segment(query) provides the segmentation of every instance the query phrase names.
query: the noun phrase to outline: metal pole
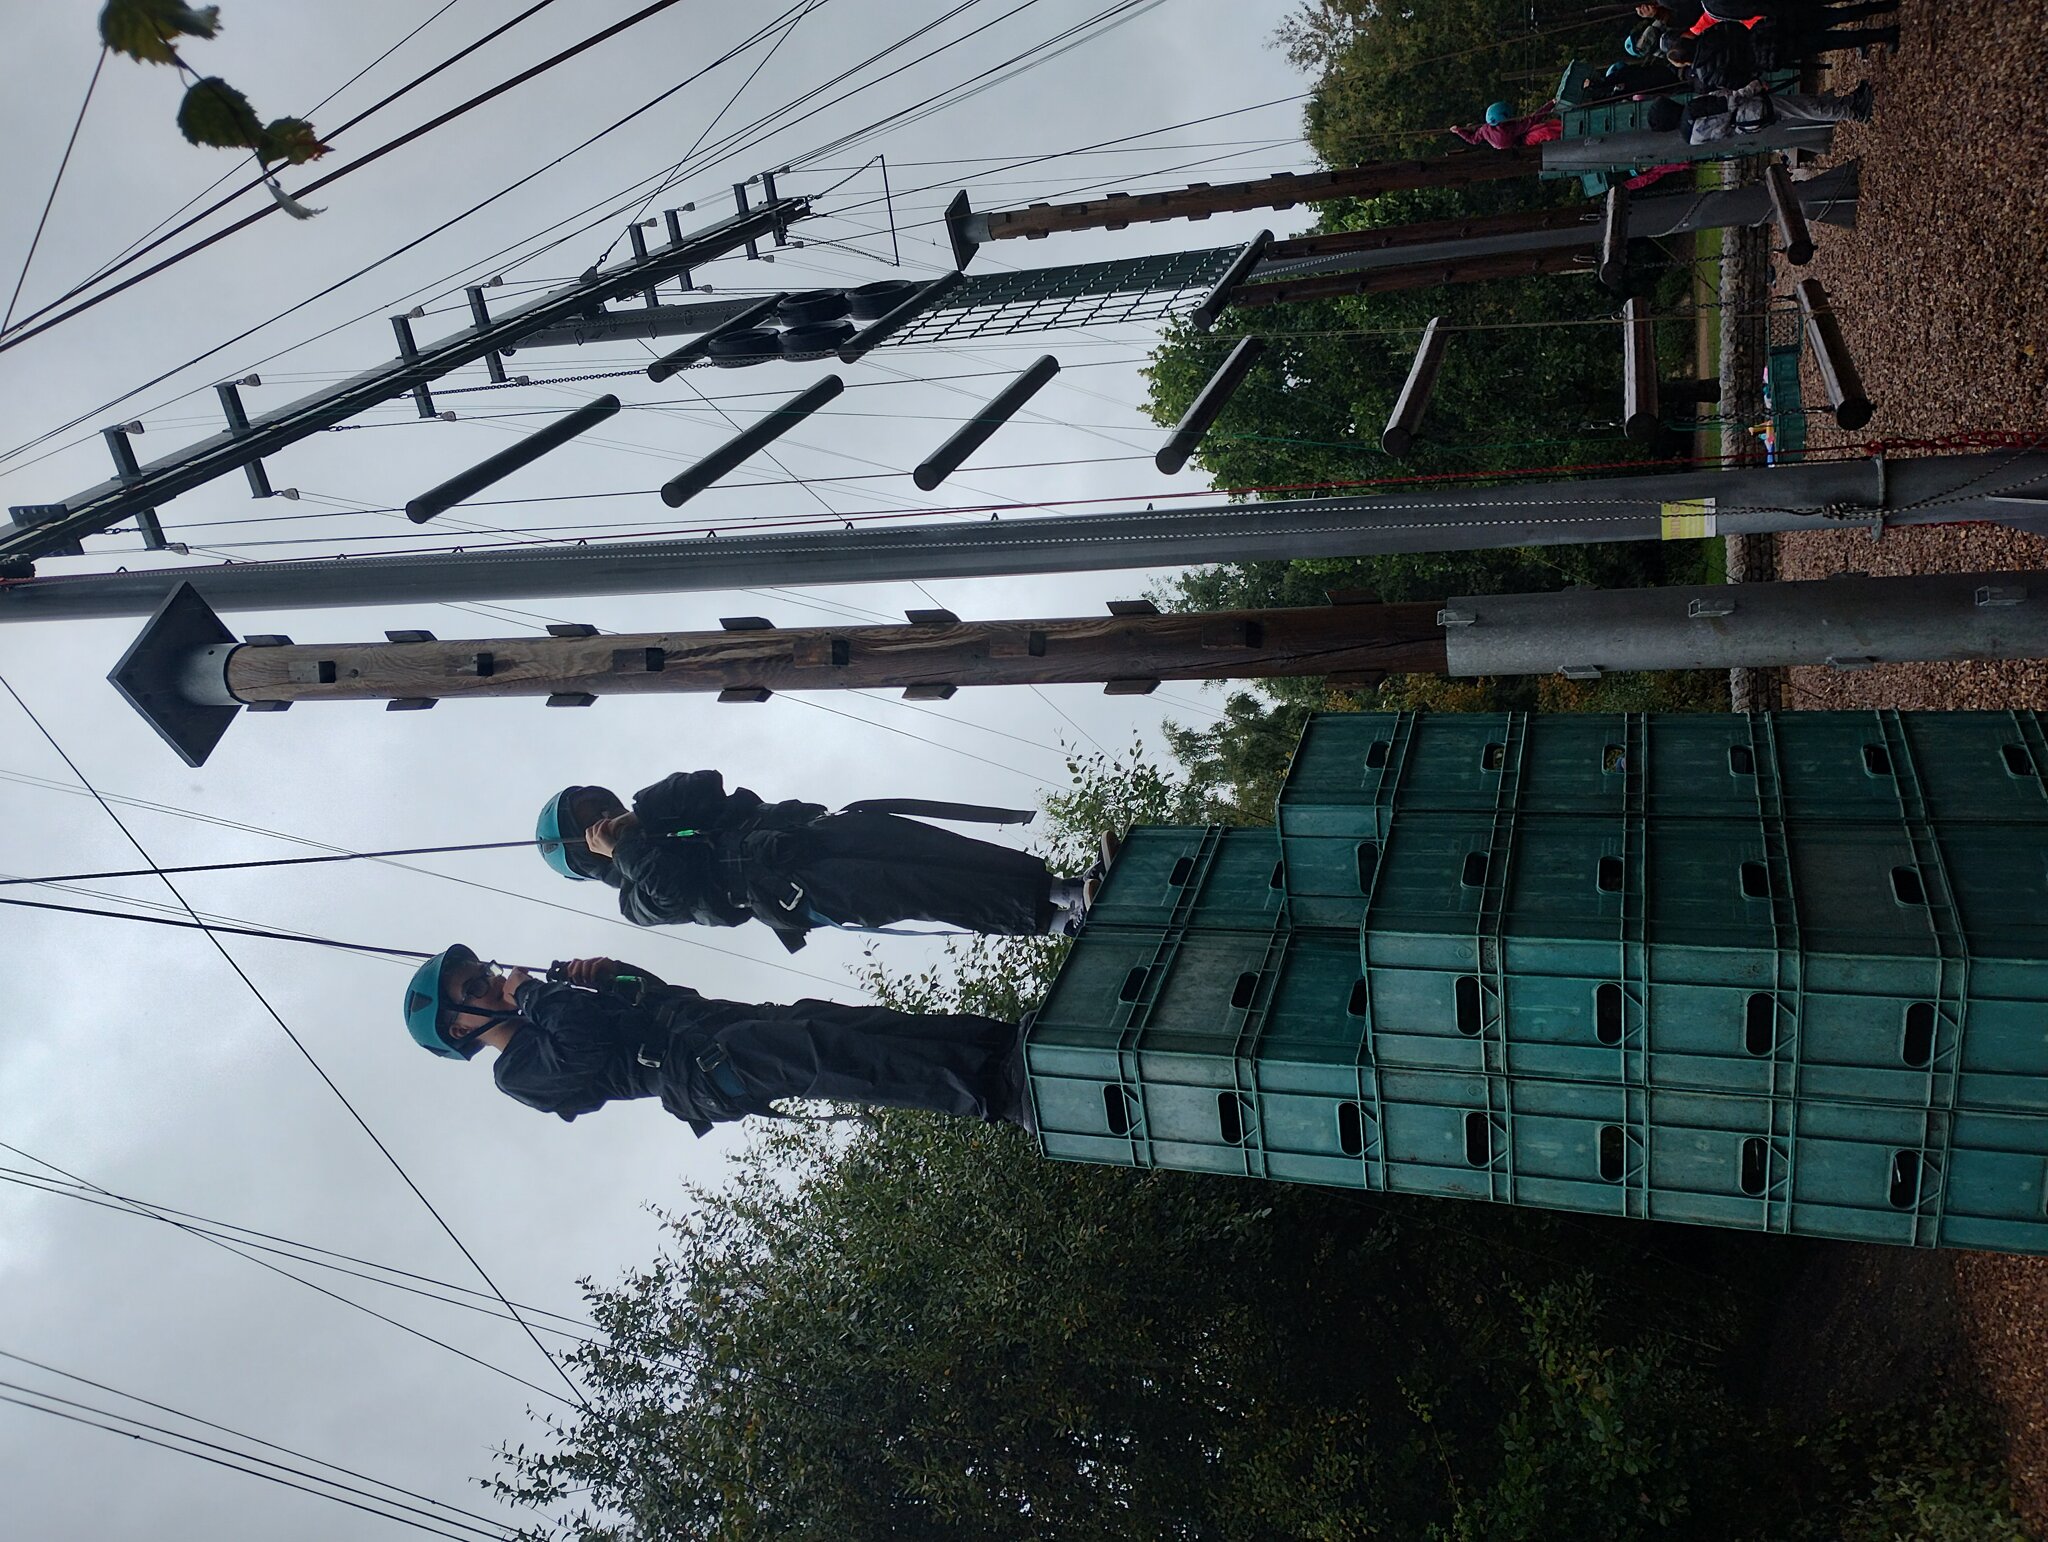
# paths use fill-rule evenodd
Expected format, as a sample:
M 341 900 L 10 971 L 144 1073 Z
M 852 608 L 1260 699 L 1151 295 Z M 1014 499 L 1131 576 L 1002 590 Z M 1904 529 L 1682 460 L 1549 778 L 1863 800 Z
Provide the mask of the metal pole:
M 1820 665 L 1855 671 L 1881 662 L 1987 660 L 2048 657 L 2048 574 L 2024 571 L 1872 578 L 1841 575 L 1822 580 L 1615 591 L 1568 590 L 1552 594 L 1453 598 L 1444 607 L 1450 673 L 1462 676 L 1561 672 L 1584 679 L 1608 671 Z
M 624 263 L 556 289 L 496 317 L 410 351 L 350 379 L 252 419 L 245 428 L 225 431 L 141 467 L 134 478 L 116 477 L 56 504 L 32 506 L 40 511 L 34 521 L 0 524 L 0 560 L 46 554 L 79 536 L 101 531 L 142 509 L 160 508 L 175 496 L 399 396 L 425 393 L 429 382 L 517 342 L 524 335 L 633 292 L 690 264 L 715 257 L 784 220 L 809 212 L 805 200 L 793 199 L 720 221 L 691 236 L 683 246 Z
M 1271 230 L 1262 230 L 1240 251 L 1207 295 L 1187 317 L 1188 324 L 1198 332 L 1208 332 L 1221 312 L 1228 306 L 1235 291 L 1251 274 L 1271 246 L 1273 239 Z
M 1629 195 L 1625 188 L 1618 183 L 1608 189 L 1605 201 L 1599 251 L 1598 278 L 1602 285 L 1618 293 L 1625 288 L 1627 277 L 1627 248 L 1629 225 Z
M 1425 328 L 1409 373 L 1382 434 L 1381 447 L 1390 455 L 1405 455 L 1410 449 L 1432 395 L 1449 335 L 1441 330 L 1442 317 L 1432 317 Z
M 1807 278 L 1795 284 L 1795 293 L 1805 320 L 1807 334 L 1837 425 L 1847 430 L 1865 426 L 1874 411 L 1825 290 L 1817 279 Z
M 1638 442 L 1655 440 L 1660 430 L 1657 353 L 1654 326 L 1639 298 L 1631 297 L 1625 302 L 1623 312 L 1624 372 L 1624 431 L 1627 437 Z
M 1267 344 L 1262 337 L 1248 336 L 1239 341 L 1187 408 L 1166 442 L 1155 454 L 1155 465 L 1162 473 L 1173 474 L 1181 469 L 1264 351 Z
M 815 410 L 839 395 L 845 387 L 840 377 L 833 375 L 818 380 L 661 487 L 662 502 L 676 508 L 799 424 Z
M 1998 452 L 1885 461 L 1847 460 L 1480 487 L 1452 484 L 1377 496 L 1189 504 L 1106 514 L 1010 517 L 935 527 L 917 520 L 845 530 L 734 535 L 694 529 L 674 539 L 582 542 L 403 556 L 299 559 L 0 581 L 0 621 L 148 615 L 187 579 L 219 610 L 282 610 L 397 603 L 728 590 L 752 587 L 1114 570 L 1228 561 L 1429 552 L 1978 521 L 2025 522 L 2041 518 L 2040 490 L 2048 478 L 2048 454 Z
M 1815 249 L 1811 234 L 1788 170 L 1782 160 L 1774 160 L 1765 167 L 1764 180 L 1771 199 L 1773 215 L 1787 260 L 1795 266 L 1803 266 L 1812 260 Z
M 650 363 L 646 369 L 647 378 L 656 383 L 665 382 L 697 359 L 706 355 L 713 339 L 753 327 L 756 322 L 772 313 L 787 296 L 781 292 L 747 307 L 678 348 Z
M 968 456 L 981 446 L 1059 372 L 1059 362 L 1053 355 L 1041 356 L 917 467 L 912 473 L 915 485 L 926 492 L 937 488 L 964 463 Z
M 850 365 L 932 308 L 966 281 L 965 273 L 955 270 L 944 274 L 919 288 L 882 316 L 847 340 L 837 351 L 840 362 Z
M 407 503 L 407 518 L 416 524 L 428 521 L 617 414 L 622 406 L 616 395 L 605 395 L 577 409 Z

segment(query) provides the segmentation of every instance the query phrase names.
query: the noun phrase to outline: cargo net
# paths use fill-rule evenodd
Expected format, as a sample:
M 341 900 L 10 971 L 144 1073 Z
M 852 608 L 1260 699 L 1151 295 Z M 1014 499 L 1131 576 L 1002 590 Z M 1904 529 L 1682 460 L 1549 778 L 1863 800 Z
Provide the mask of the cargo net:
M 1225 247 L 1096 263 L 973 274 L 955 293 L 888 341 L 892 345 L 940 344 L 977 338 L 1128 322 L 1155 322 L 1190 311 L 1208 294 L 1241 248 Z

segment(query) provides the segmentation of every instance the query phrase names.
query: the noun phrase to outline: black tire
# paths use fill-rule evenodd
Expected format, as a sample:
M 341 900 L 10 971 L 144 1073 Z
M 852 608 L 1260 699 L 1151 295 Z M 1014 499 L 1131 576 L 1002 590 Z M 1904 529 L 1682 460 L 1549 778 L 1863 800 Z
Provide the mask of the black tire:
M 848 315 L 849 301 L 843 290 L 820 290 L 789 296 L 781 301 L 774 313 L 776 325 L 787 328 L 806 326 L 835 321 Z
M 873 282 L 859 286 L 847 292 L 850 314 L 856 321 L 869 322 L 880 318 L 905 300 L 920 285 L 908 280 L 893 279 Z
M 814 359 L 830 354 L 855 333 L 851 323 L 842 320 L 788 328 L 780 333 L 780 355 L 787 359 Z
M 706 346 L 706 356 L 715 366 L 731 368 L 755 364 L 780 356 L 779 334 L 774 329 L 758 328 L 744 330 L 711 339 Z

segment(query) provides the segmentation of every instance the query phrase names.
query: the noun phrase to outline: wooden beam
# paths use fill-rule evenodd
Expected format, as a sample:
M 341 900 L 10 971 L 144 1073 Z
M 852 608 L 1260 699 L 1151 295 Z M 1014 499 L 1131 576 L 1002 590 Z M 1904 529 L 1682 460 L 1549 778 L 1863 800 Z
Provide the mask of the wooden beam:
M 1241 308 L 1371 293 L 1390 292 L 1518 277 L 1578 272 L 1591 274 L 1592 269 L 1583 250 L 1559 249 L 1525 253 L 1512 253 L 1445 262 L 1407 265 L 1245 285 L 1237 291 L 1232 304 Z
M 1874 411 L 1825 290 L 1819 281 L 1808 277 L 1794 287 L 1805 321 L 1808 338 L 1837 425 L 1846 429 L 1858 429 L 1868 423 Z
M 1624 368 L 1624 431 L 1628 438 L 1641 442 L 1655 439 L 1661 428 L 1658 382 L 1658 369 L 1654 326 L 1641 299 L 1632 296 L 1625 302 L 1623 314 Z
M 1381 446 L 1390 455 L 1405 455 L 1412 446 L 1433 391 L 1448 337 L 1441 327 L 1442 317 L 1432 317 L 1424 330 L 1410 371 L 1383 432 Z

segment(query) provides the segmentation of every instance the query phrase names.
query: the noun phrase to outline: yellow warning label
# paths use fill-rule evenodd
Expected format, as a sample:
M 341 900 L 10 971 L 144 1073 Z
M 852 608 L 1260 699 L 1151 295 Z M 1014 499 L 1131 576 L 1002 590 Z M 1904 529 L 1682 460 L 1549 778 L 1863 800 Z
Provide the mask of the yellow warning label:
M 1661 506 L 1661 538 L 1665 540 L 1693 539 L 1711 536 L 1716 533 L 1715 500 L 1711 498 L 1664 502 Z

